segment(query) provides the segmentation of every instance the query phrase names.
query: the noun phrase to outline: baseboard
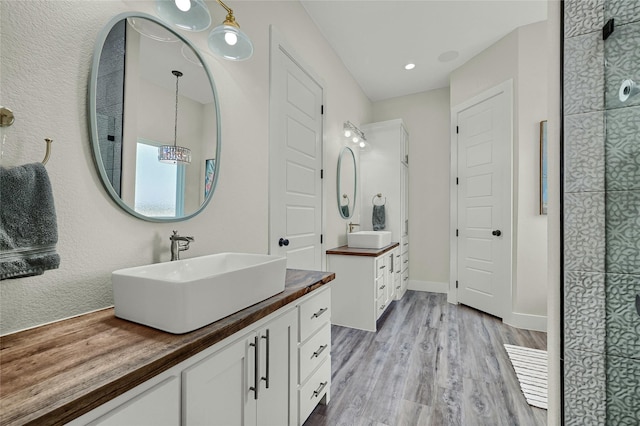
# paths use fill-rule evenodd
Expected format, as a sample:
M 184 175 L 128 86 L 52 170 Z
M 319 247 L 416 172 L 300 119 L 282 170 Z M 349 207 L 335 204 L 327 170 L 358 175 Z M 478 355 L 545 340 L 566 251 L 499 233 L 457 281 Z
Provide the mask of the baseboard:
M 406 287 L 410 290 L 439 293 L 448 293 L 448 283 L 442 282 L 425 281 L 413 280 L 409 280 L 408 287 Z
M 547 332 L 547 317 L 538 315 L 525 314 L 513 312 L 502 319 L 504 323 L 517 328 L 531 330 L 536 331 Z

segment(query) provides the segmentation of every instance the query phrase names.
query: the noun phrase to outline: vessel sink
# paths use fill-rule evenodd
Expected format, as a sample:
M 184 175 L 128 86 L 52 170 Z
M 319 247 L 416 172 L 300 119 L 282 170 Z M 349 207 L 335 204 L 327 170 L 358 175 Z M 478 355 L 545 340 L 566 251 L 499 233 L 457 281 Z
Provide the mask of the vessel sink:
M 268 255 L 239 253 L 222 253 L 119 270 L 112 272 L 115 312 L 117 317 L 176 334 L 186 333 L 204 326 L 266 299 L 284 290 L 286 270 L 286 258 Z
M 359 248 L 379 249 L 388 245 L 391 243 L 391 239 L 392 233 L 389 231 L 358 231 L 358 232 L 347 233 L 348 241 L 348 247 Z

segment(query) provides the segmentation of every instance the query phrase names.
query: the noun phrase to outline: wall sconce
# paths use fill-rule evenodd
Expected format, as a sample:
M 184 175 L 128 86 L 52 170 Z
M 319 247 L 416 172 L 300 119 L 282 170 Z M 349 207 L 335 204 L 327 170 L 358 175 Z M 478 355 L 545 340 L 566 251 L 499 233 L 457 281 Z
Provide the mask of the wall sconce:
M 361 149 L 367 148 L 368 144 L 366 138 L 363 132 L 352 123 L 348 121 L 344 123 L 343 128 L 345 138 L 346 138 L 352 142 L 358 144 Z
M 215 0 L 228 12 L 225 20 L 211 31 L 208 37 L 208 44 L 211 51 L 224 59 L 238 61 L 245 60 L 251 57 L 253 53 L 253 46 L 250 39 L 240 28 L 230 8 L 220 0 Z M 160 18 L 181 29 L 189 31 L 204 31 L 211 25 L 211 15 L 203 0 L 156 0 L 156 10 Z

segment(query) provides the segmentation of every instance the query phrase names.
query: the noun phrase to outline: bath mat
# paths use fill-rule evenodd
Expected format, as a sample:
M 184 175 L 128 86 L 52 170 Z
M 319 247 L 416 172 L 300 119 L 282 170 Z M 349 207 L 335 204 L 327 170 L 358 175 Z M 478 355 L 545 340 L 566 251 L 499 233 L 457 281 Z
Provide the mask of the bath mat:
M 518 346 L 503 344 L 512 364 L 526 400 L 530 405 L 547 410 L 547 352 L 543 350 L 534 349 Z

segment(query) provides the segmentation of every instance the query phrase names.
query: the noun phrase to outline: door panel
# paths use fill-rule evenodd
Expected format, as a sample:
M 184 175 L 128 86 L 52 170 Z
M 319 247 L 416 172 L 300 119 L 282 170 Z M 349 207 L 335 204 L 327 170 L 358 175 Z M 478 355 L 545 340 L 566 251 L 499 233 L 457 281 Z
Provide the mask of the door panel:
M 509 201 L 510 182 L 505 183 L 510 162 L 509 157 L 510 114 L 506 95 L 502 92 L 458 112 L 458 174 L 459 178 L 457 219 L 459 232 L 458 245 L 458 301 L 502 318 L 509 295 L 510 277 L 510 233 L 507 226 L 510 212 Z M 498 236 L 491 234 L 500 228 L 502 235 Z

